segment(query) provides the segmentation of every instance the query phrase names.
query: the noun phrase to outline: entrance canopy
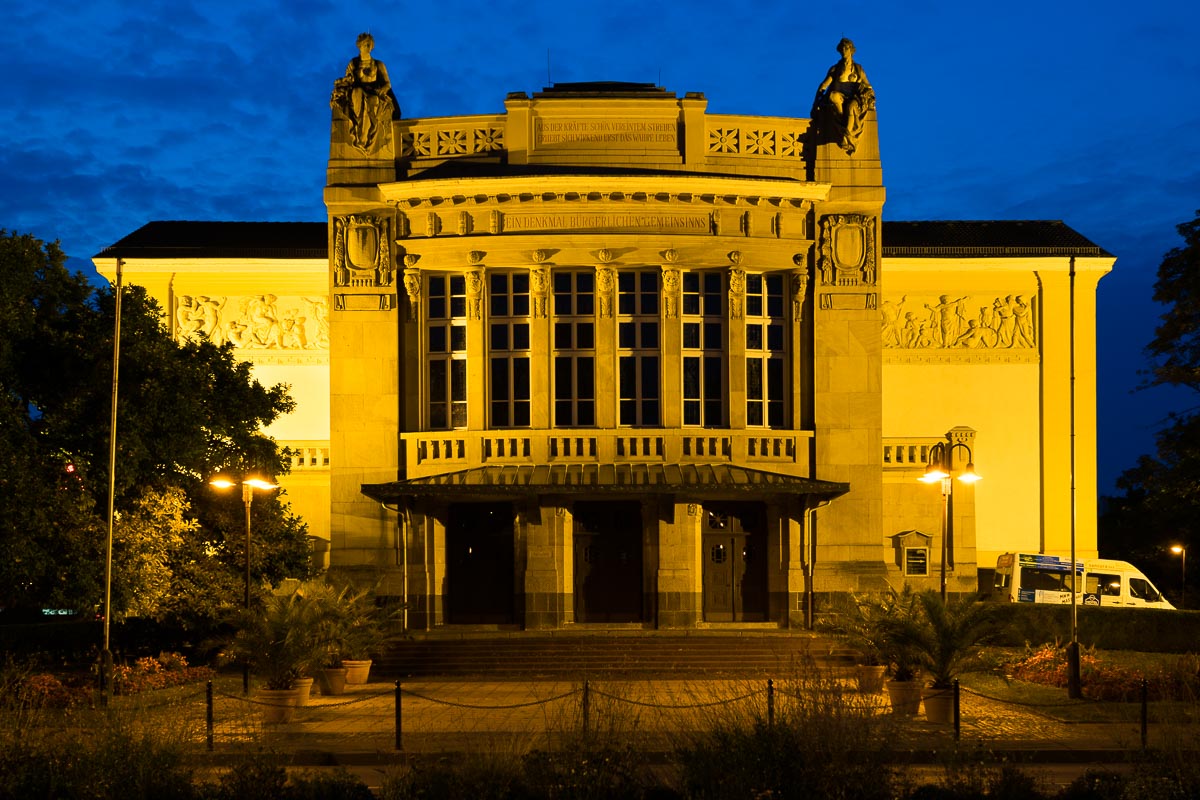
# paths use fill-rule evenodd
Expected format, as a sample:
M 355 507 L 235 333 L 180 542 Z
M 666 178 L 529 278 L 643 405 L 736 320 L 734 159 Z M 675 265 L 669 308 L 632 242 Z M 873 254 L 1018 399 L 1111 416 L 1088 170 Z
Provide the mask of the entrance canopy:
M 848 493 L 850 484 L 824 481 L 724 464 L 663 465 L 659 464 L 559 464 L 489 466 L 381 484 L 362 484 L 361 492 L 379 502 L 395 502 L 418 496 L 524 496 L 548 493 L 559 494 L 673 494 L 681 492 L 703 492 L 707 495 L 734 496 L 751 498 L 782 495 L 815 495 L 830 499 Z

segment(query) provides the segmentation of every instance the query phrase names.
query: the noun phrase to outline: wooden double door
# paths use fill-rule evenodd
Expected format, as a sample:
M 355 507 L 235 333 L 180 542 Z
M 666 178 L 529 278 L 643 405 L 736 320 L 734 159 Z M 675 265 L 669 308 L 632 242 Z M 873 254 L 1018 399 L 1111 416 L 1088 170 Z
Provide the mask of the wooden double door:
M 481 503 L 477 504 L 456 504 L 451 507 L 446 532 L 446 574 L 447 586 L 445 605 L 447 621 L 456 624 L 512 624 L 515 618 L 514 575 L 514 515 L 511 503 Z
M 640 502 L 577 502 L 573 508 L 574 536 L 575 620 L 584 623 L 625 623 L 642 621 L 644 617 L 643 526 Z
M 766 516 L 762 505 L 750 503 L 731 503 L 704 507 L 704 518 L 702 522 L 703 570 L 703 613 L 705 621 L 716 622 L 763 621 L 767 619 Z

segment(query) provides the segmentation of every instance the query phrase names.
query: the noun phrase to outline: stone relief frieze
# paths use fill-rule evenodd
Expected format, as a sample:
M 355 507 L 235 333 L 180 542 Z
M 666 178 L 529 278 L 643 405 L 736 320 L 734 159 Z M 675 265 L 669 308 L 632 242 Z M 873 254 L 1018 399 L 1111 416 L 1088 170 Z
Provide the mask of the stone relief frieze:
M 882 343 L 885 349 L 980 349 L 1007 350 L 1033 349 L 1037 344 L 1033 304 L 1022 295 L 1011 294 L 990 299 L 967 296 L 957 297 L 946 295 L 925 299 L 903 296 L 896 300 L 890 297 L 881 303 Z
M 390 250 L 390 219 L 368 215 L 350 215 L 334 219 L 335 234 L 333 270 L 335 287 L 387 287 L 393 285 L 393 269 Z
M 327 350 L 329 346 L 329 327 L 328 302 L 325 298 L 291 297 L 280 298 L 272 293 L 239 297 L 214 297 L 206 295 L 176 295 L 173 316 L 175 337 L 180 342 L 206 339 L 218 345 L 229 343 L 240 349 L 293 350 Z
M 818 265 L 823 286 L 875 286 L 877 274 L 876 238 L 877 218 L 873 216 L 847 214 L 825 216 L 820 219 L 820 241 L 818 255 Z

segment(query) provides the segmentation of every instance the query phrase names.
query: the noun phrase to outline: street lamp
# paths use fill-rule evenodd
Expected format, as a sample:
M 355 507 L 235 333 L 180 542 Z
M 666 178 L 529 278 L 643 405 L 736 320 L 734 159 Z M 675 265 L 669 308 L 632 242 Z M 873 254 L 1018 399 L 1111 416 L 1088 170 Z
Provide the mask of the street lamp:
M 957 477 L 960 481 L 970 484 L 978 481 L 982 478 L 975 472 L 972 452 L 969 446 L 961 442 L 954 442 L 949 445 L 945 442 L 938 442 L 930 449 L 926 472 L 919 480 L 925 483 L 941 483 L 942 494 L 943 498 L 940 579 L 940 590 L 941 598 L 944 604 L 947 598 L 947 564 L 949 553 L 949 540 L 952 529 L 952 519 L 950 513 L 953 492 L 952 469 L 952 455 L 955 448 L 961 447 L 967 451 L 967 462 L 965 467 Z
M 248 612 L 250 608 L 250 586 L 251 508 L 254 490 L 269 491 L 280 488 L 274 484 L 256 477 L 248 476 L 240 481 L 242 488 L 242 495 L 245 511 L 245 543 L 244 562 L 245 568 L 244 607 Z M 222 490 L 226 490 L 237 486 L 239 482 L 219 474 L 210 479 L 210 485 Z M 243 664 L 243 693 L 249 695 L 249 664 Z
M 1180 609 L 1186 608 L 1186 546 L 1176 544 L 1170 547 L 1171 553 L 1181 556 L 1181 588 Z

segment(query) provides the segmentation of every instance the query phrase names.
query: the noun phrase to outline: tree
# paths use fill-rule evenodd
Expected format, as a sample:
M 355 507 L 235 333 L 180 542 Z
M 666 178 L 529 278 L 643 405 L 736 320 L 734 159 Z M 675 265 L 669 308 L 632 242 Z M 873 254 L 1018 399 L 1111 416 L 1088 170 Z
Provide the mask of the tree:
M 115 289 L 91 287 L 81 275 L 69 273 L 58 245 L 0 230 L 0 558 L 0 603 L 5 607 L 55 606 L 90 610 L 101 606 L 107 507 Z M 260 431 L 294 406 L 284 386 L 264 387 L 253 379 L 250 365 L 234 360 L 232 346 L 217 347 L 207 341 L 176 344 L 163 324 L 160 309 L 141 287 L 128 287 L 122 297 L 120 375 L 114 503 L 130 535 L 122 545 L 125 571 L 114 569 L 114 616 L 125 611 L 183 614 L 189 602 L 209 606 L 240 605 L 244 531 L 240 498 L 216 497 L 205 481 L 218 470 L 254 471 L 272 479 L 288 468 L 277 444 Z M 306 529 L 277 495 L 264 495 L 255 501 L 254 581 L 308 575 Z M 149 607 L 134 599 L 147 591 L 155 598 Z M 232 590 L 226 597 L 212 597 L 213 590 Z M 139 549 L 154 541 L 157 551 Z
M 1137 561 L 1161 586 L 1174 587 L 1174 581 L 1164 580 L 1162 569 L 1175 566 L 1163 558 L 1169 544 L 1200 541 L 1197 514 L 1200 510 L 1200 415 L 1195 404 L 1188 410 L 1172 414 L 1156 436 L 1156 454 L 1142 456 L 1134 467 L 1123 473 L 1116 483 L 1122 495 L 1108 499 L 1107 508 L 1101 518 L 1101 538 L 1106 551 Z M 1194 220 L 1176 226 L 1185 244 L 1170 250 L 1160 263 L 1153 299 L 1167 307 L 1146 352 L 1151 362 L 1146 386 L 1177 386 L 1200 394 L 1200 210 Z

